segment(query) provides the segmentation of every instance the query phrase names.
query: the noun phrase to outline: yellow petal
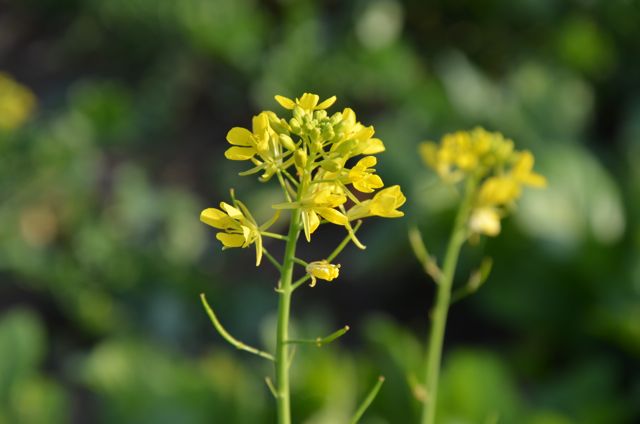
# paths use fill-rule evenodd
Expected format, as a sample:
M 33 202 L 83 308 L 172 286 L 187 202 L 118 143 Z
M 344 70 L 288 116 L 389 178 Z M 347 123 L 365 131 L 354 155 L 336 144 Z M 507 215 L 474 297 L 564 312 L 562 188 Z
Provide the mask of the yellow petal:
M 530 173 L 524 178 L 522 182 L 527 185 L 534 187 L 543 188 L 547 186 L 547 181 L 545 177 L 539 174 L 535 173 Z
M 230 160 L 247 160 L 252 158 L 256 154 L 256 150 L 252 147 L 239 147 L 235 146 L 230 148 L 225 151 L 225 157 Z
M 355 205 L 347 211 L 347 216 L 350 222 L 351 221 L 371 216 L 371 200 L 367 200 Z
M 353 182 L 353 187 L 359 191 L 363 193 L 372 193 L 376 189 L 380 188 L 384 186 L 382 179 L 378 175 L 372 174 L 365 174 L 367 175 L 363 178 Z
M 232 218 L 238 220 L 245 218 L 241 211 L 233 206 L 232 206 L 225 202 L 221 202 L 220 205 L 223 210 Z
M 469 226 L 472 232 L 492 236 L 498 235 L 501 229 L 500 221 L 500 217 L 498 213 L 494 208 L 485 207 L 476 209 L 472 212 L 469 222 Z
M 230 234 L 221 232 L 216 235 L 217 239 L 221 241 L 224 247 L 242 247 L 245 242 L 245 240 L 243 236 L 239 234 Z
M 356 165 L 356 167 L 363 168 L 369 168 L 375 166 L 377 163 L 377 159 L 373 156 L 366 156 L 358 161 Z
M 218 209 L 214 208 L 207 208 L 201 212 L 200 219 L 202 222 L 215 228 L 221 229 L 228 228 L 230 219 L 229 216 L 222 211 Z
M 247 147 L 253 145 L 252 136 L 251 132 L 245 128 L 239 127 L 233 127 L 227 134 L 226 138 L 229 143 L 236 146 L 242 146 Z
M 364 127 L 361 129 L 355 134 L 354 134 L 352 138 L 356 140 L 361 142 L 365 142 L 367 141 L 374 135 L 375 131 L 372 125 L 367 127 Z
M 252 121 L 252 125 L 253 133 L 256 137 L 262 140 L 268 138 L 269 123 L 268 114 L 262 111 L 261 113 L 253 117 Z
M 366 144 L 366 146 L 362 152 L 362 154 L 369 155 L 380 153 L 385 151 L 385 147 L 383 143 L 380 139 L 376 138 L 370 138 Z
M 330 264 L 326 259 L 321 261 L 314 261 L 309 263 L 306 267 L 306 271 L 312 278 L 316 278 L 328 281 L 332 281 L 339 276 L 339 271 L 340 265 Z
M 280 105 L 286 109 L 292 110 L 295 106 L 296 105 L 294 101 L 286 97 L 279 95 L 275 95 L 275 99 Z
M 309 226 L 309 232 L 310 234 L 314 233 L 319 226 L 320 222 L 320 220 L 318 216 L 315 212 L 316 211 L 310 211 L 308 212 Z
M 326 109 L 333 105 L 337 99 L 336 95 L 331 97 L 325 100 L 316 106 L 315 109 Z
M 343 226 L 347 224 L 348 220 L 346 216 L 340 212 L 334 209 L 330 208 L 318 208 L 313 210 L 329 222 L 334 224 Z
M 306 110 L 313 110 L 316 106 L 317 105 L 319 100 L 319 96 L 315 94 L 308 93 L 304 93 L 301 98 L 297 100 L 297 104 L 302 108 Z

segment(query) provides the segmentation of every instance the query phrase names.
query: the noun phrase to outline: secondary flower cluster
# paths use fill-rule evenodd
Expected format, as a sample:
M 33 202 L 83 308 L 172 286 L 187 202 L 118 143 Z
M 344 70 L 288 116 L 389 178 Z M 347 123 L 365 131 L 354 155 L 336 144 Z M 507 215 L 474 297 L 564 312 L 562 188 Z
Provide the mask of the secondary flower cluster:
M 330 223 L 345 227 L 356 245 L 364 247 L 356 238 L 351 225 L 352 221 L 372 216 L 393 218 L 404 216 L 398 209 L 406 200 L 398 185 L 384 188 L 383 180 L 376 174 L 377 154 L 385 150 L 384 142 L 374 137 L 374 128 L 358 123 L 354 111 L 349 108 L 330 114 L 326 111 L 336 100 L 335 96 L 323 101 L 316 94 L 304 93 L 300 98 L 292 99 L 275 95 L 275 100 L 292 115 L 285 120 L 271 111 L 264 111 L 253 117 L 251 129 L 236 127 L 227 132 L 227 141 L 232 145 L 224 154 L 230 160 L 251 162 L 252 167 L 239 175 L 261 174 L 259 180 L 266 183 L 275 176 L 282 187 L 286 201 L 272 206 L 277 210 L 299 210 L 304 234 L 308 242 L 321 223 Z M 255 222 L 244 206 L 237 208 L 223 203 L 220 209 L 211 208 L 202 212 L 201 220 L 221 230 L 217 237 L 225 247 L 246 247 L 256 242 L 258 265 L 262 254 L 261 237 L 265 230 Z M 317 260 L 307 270 L 309 275 L 329 281 L 338 276 L 338 268 Z M 360 200 L 361 193 L 374 195 L 367 200 Z
M 26 87 L 20 84 L 7 74 L 0 72 L 0 131 L 5 130 L 13 130 L 21 126 L 31 115 L 36 105 L 36 99 L 33 93 Z
M 514 141 L 505 138 L 502 134 L 489 132 L 481 128 L 477 128 L 471 131 L 462 131 L 445 135 L 439 144 L 432 142 L 425 142 L 420 145 L 420 153 L 426 164 L 435 170 L 444 181 L 451 183 L 472 179 L 476 188 L 473 200 L 473 208 L 468 222 L 471 233 L 492 236 L 499 234 L 501 228 L 500 220 L 520 196 L 523 186 L 546 187 L 546 178 L 533 172 L 534 158 L 531 152 L 514 150 Z

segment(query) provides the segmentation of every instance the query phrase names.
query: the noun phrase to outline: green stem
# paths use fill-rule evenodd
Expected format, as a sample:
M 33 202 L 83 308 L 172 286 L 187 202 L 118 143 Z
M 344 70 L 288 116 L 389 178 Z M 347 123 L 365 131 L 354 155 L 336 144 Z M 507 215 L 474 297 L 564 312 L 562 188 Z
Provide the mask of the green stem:
M 432 320 L 426 359 L 426 392 L 427 396 L 424 403 L 421 424 L 434 424 L 435 420 L 439 374 L 444 336 L 448 310 L 450 304 L 452 283 L 461 248 L 467 237 L 467 225 L 472 205 L 473 196 L 477 182 L 471 177 L 467 183 L 463 199 L 459 208 L 446 252 L 441 277 L 438 282 L 435 305 L 432 311 Z
M 293 209 L 282 266 L 278 292 L 280 297 L 279 300 L 278 315 L 275 362 L 277 397 L 276 395 L 278 424 L 291 424 L 290 401 L 289 368 L 289 346 L 287 345 L 291 297 L 293 292 L 292 285 L 292 279 L 295 255 L 296 245 L 300 231 L 300 209 Z

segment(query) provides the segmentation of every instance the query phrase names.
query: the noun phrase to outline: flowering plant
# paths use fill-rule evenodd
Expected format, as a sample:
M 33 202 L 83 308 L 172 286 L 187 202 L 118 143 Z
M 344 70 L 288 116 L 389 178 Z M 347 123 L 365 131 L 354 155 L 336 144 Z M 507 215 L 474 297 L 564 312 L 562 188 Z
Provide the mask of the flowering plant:
M 521 195 L 523 186 L 528 186 L 541 188 L 546 186 L 546 179 L 541 175 L 533 172 L 534 158 L 530 151 L 515 151 L 513 141 L 505 138 L 502 134 L 489 132 L 479 127 L 471 131 L 462 131 L 445 135 L 439 144 L 432 142 L 425 142 L 420 145 L 419 150 L 424 162 L 435 171 L 444 182 L 450 184 L 464 184 L 464 189 L 441 270 L 435 260 L 428 252 L 422 240 L 420 233 L 415 227 L 410 230 L 409 237 L 414 252 L 426 271 L 437 284 L 437 295 L 431 316 L 432 320 L 425 366 L 426 374 L 426 385 L 421 391 L 424 403 L 422 417 L 422 424 L 434 424 L 435 418 L 440 362 L 448 309 L 450 304 L 476 291 L 487 280 L 492 264 L 491 258 L 485 258 L 477 271 L 472 274 L 466 285 L 452 292 L 453 280 L 460 250 L 467 240 L 477 240 L 481 235 L 496 236 L 501 232 L 501 219 L 507 215 Z
M 288 119 L 281 118 L 272 111 L 264 111 L 253 117 L 251 130 L 239 127 L 231 128 L 226 137 L 231 146 L 224 155 L 232 161 L 248 161 L 253 166 L 239 175 L 261 174 L 259 180 L 266 183 L 275 179 L 282 190 L 283 201 L 273 205 L 274 216 L 262 225 L 256 221 L 245 204 L 235 197 L 235 193 L 231 190 L 231 203 L 222 202 L 219 208 L 208 208 L 201 212 L 201 221 L 219 230 L 216 237 L 223 244 L 223 249 L 254 246 L 256 253 L 256 266 L 261 266 L 263 256 L 281 273 L 276 288 L 279 299 L 275 354 L 269 353 L 247 345 L 231 336 L 222 326 L 203 294 L 201 300 L 214 326 L 225 339 L 237 348 L 256 354 L 275 363 L 275 382 L 267 378 L 267 384 L 276 400 L 279 423 L 291 423 L 289 377 L 290 345 L 296 343 L 313 343 L 319 346 L 334 340 L 350 330 L 348 325 L 326 337 L 296 340 L 289 337 L 289 321 L 292 293 L 311 279 L 311 288 L 319 280 L 331 281 L 339 277 L 340 265 L 332 262 L 350 241 L 363 250 L 364 246 L 355 236 L 363 218 L 374 216 L 393 218 L 404 216 L 398 209 L 406 200 L 398 185 L 384 188 L 383 181 L 373 167 L 378 163 L 374 155 L 385 151 L 384 142 L 374 137 L 374 128 L 357 122 L 355 112 L 349 108 L 331 115 L 326 111 L 336 100 L 335 96 L 321 102 L 318 95 L 305 93 L 300 98 L 292 99 L 275 95 L 276 101 L 293 115 Z M 308 243 L 321 224 L 331 224 L 343 227 L 347 234 L 343 241 L 325 259 L 306 261 L 296 256 L 298 237 L 302 231 Z M 282 240 L 286 243 L 281 262 L 264 247 L 263 238 Z M 267 231 L 279 218 L 283 210 L 290 212 L 289 230 L 286 235 Z M 352 422 L 357 421 L 380 388 L 383 380 L 379 380 L 356 413 Z M 304 274 L 294 281 L 294 265 L 303 266 Z M 369 200 L 360 200 L 361 193 L 373 195 Z

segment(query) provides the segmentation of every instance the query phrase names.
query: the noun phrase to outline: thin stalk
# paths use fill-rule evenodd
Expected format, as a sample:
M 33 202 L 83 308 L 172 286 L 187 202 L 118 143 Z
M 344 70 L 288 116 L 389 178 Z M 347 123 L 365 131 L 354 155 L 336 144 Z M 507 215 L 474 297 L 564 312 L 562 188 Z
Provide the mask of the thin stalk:
M 446 322 L 451 298 L 451 290 L 456 267 L 458 261 L 460 250 L 466 239 L 467 233 L 467 224 L 471 209 L 476 182 L 472 177 L 467 183 L 462 201 L 458 210 L 446 252 L 441 277 L 438 282 L 435 305 L 432 311 L 432 322 L 429 337 L 426 361 L 426 398 L 423 406 L 421 424 L 434 424 L 435 420 L 439 375 Z
M 275 364 L 277 396 L 276 395 L 278 424 L 291 424 L 290 401 L 289 368 L 289 346 L 287 343 L 291 300 L 291 296 L 293 292 L 292 285 L 292 279 L 296 246 L 300 230 L 300 209 L 293 209 L 292 213 L 282 267 L 278 293 L 279 293 L 278 320 L 277 326 L 276 345 Z

